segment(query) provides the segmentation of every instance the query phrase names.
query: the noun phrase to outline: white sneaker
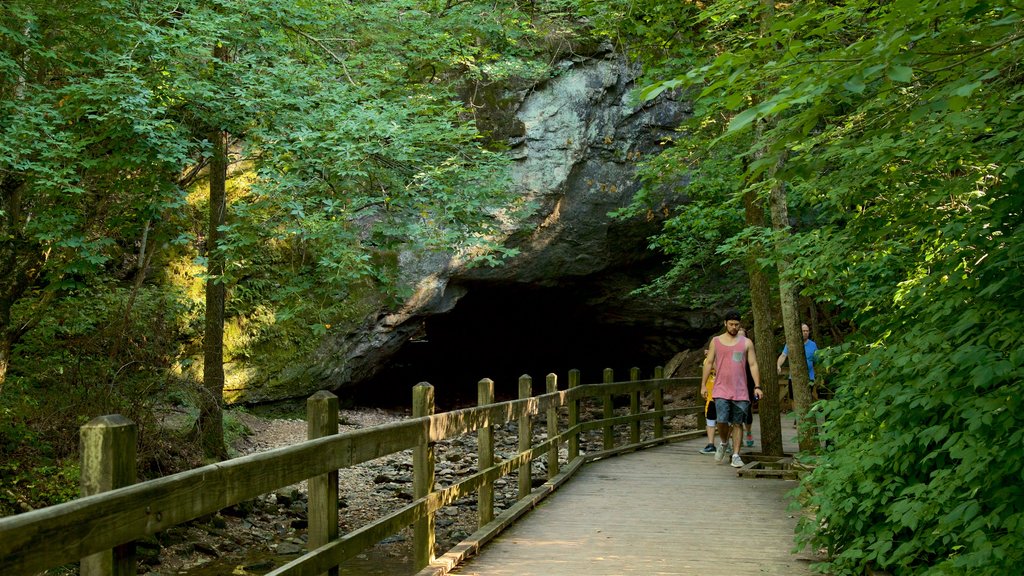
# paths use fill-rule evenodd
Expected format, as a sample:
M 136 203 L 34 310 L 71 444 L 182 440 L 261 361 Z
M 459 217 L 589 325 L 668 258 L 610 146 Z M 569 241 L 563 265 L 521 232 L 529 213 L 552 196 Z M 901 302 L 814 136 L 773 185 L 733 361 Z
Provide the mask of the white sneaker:
M 741 458 L 739 454 L 734 453 L 732 456 L 731 466 L 735 468 L 739 468 L 744 466 L 744 463 Z
M 726 447 L 724 443 L 719 443 L 716 449 L 715 455 L 714 457 L 716 462 L 720 462 L 724 459 Z

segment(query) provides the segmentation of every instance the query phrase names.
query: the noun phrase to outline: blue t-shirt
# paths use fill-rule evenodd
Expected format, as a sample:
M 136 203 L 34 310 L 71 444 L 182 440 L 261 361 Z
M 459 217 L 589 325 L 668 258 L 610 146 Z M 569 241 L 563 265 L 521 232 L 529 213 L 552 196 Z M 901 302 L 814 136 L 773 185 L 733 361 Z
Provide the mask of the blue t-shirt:
M 809 376 L 809 380 L 814 381 L 815 379 L 814 364 L 813 365 L 815 353 L 818 349 L 816 343 L 812 340 L 809 339 L 804 342 L 804 348 Z M 788 355 L 788 345 L 786 345 L 781 353 Z

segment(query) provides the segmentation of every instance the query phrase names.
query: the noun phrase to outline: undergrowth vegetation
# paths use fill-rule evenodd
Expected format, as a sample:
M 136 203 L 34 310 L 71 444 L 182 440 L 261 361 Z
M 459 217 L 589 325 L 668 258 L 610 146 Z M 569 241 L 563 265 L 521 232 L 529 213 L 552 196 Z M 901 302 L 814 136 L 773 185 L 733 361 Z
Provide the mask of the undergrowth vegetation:
M 78 428 L 95 416 L 119 413 L 139 425 L 140 474 L 149 476 L 196 463 L 178 432 L 162 430 L 156 410 L 158 404 L 189 396 L 189 380 L 175 374 L 174 363 L 188 347 L 189 326 L 180 324 L 188 304 L 172 291 L 144 288 L 131 296 L 129 287 L 99 286 L 59 300 L 17 346 L 18 359 L 3 388 L 4 416 L 0 421 L 0 461 L 5 463 L 0 472 L 0 505 L 6 513 L 58 503 L 77 496 Z

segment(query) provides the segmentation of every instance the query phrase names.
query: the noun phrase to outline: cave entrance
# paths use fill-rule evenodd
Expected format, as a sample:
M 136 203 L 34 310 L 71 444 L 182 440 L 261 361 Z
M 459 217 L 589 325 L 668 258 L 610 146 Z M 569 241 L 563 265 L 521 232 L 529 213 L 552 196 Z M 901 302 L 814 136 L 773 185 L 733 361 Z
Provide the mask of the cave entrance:
M 618 310 L 602 310 L 587 302 L 585 289 L 501 285 L 465 285 L 468 291 L 450 312 L 423 319 L 422 333 L 402 346 L 371 379 L 357 386 L 355 401 L 361 405 L 389 406 L 409 406 L 412 385 L 424 381 L 433 384 L 439 411 L 476 404 L 477 382 L 485 377 L 494 380 L 496 397 L 500 402 L 518 397 L 518 378 L 524 374 L 532 376 L 534 394 L 544 393 L 546 374 L 556 373 L 560 389 L 566 389 L 569 369 L 580 369 L 583 383 L 601 382 L 604 368 L 613 368 L 617 380 L 628 380 L 630 367 L 639 366 L 642 378 L 652 378 L 654 365 L 662 364 L 670 357 L 649 345 L 662 337 L 654 326 L 633 323 Z

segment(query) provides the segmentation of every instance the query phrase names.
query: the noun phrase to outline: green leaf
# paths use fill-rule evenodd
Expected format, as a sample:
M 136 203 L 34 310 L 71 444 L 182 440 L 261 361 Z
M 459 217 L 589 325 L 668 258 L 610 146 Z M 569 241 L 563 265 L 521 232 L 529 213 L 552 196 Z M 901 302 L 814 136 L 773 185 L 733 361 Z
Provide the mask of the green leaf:
M 907 83 L 911 82 L 913 78 L 913 71 L 910 67 L 899 65 L 893 65 L 888 68 L 886 72 L 888 78 L 894 82 Z
M 678 88 L 682 84 L 682 80 L 678 79 L 673 79 L 656 83 L 643 88 L 640 92 L 640 101 L 647 102 L 654 99 L 666 90 Z
M 858 77 L 854 77 L 844 83 L 844 87 L 849 91 L 856 94 L 862 94 L 866 88 L 863 78 Z
M 976 89 L 982 85 L 982 81 L 975 81 L 960 86 L 953 90 L 953 94 L 957 96 L 963 97 L 967 97 L 971 95 Z
M 728 132 L 734 132 L 743 129 L 756 119 L 760 112 L 758 107 L 751 107 L 738 114 L 732 118 L 728 126 Z
M 668 88 L 665 82 L 655 83 L 642 89 L 640 93 L 640 101 L 647 102 L 654 99 L 662 93 Z

